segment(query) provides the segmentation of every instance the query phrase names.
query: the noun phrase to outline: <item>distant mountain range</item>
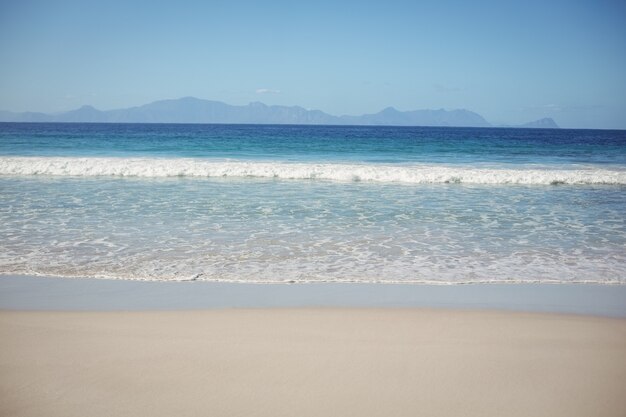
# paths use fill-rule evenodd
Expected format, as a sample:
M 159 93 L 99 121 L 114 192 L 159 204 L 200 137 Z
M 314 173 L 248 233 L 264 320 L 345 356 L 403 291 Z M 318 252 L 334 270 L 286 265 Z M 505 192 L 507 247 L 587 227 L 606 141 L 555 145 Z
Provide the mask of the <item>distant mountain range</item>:
M 451 110 L 427 110 L 399 111 L 392 107 L 388 107 L 377 113 L 357 116 L 334 116 L 318 110 L 308 110 L 298 106 L 269 106 L 259 102 L 254 102 L 244 106 L 235 106 L 217 101 L 205 100 L 192 97 L 179 98 L 181 99 L 162 100 L 136 107 L 104 111 L 98 110 L 91 106 L 84 106 L 78 109 L 61 113 L 49 114 L 30 112 L 19 113 L 4 111 L 0 111 L 0 121 L 9 122 L 90 122 L 113 123 L 210 123 L 237 124 L 302 124 L 325 125 L 379 125 L 402 126 L 445 126 L 468 127 L 489 127 L 493 126 L 477 113 L 465 109 Z M 550 117 L 517 126 L 509 127 L 559 128 Z

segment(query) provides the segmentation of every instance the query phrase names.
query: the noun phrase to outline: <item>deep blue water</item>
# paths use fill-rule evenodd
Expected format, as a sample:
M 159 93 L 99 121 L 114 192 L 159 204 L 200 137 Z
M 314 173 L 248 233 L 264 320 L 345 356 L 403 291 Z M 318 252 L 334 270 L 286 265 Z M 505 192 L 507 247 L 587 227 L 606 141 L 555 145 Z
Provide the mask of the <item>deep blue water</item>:
M 626 164 L 626 131 L 551 129 L 404 127 L 245 125 L 120 124 L 96 124 L 0 123 L 0 155 L 57 156 L 86 156 L 227 158 L 259 160 L 304 161 L 346 161 L 400 163 L 413 162 L 446 163 L 588 164 Z

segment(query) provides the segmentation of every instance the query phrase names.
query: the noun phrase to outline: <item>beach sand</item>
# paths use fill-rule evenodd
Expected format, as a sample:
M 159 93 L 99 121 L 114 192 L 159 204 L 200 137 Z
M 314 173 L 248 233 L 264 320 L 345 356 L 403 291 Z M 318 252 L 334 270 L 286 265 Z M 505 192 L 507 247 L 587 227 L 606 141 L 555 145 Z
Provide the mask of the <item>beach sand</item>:
M 626 416 L 626 320 L 573 315 L 479 311 L 404 309 L 271 308 L 141 312 L 0 312 L 0 415 L 5 416 L 475 416 Z

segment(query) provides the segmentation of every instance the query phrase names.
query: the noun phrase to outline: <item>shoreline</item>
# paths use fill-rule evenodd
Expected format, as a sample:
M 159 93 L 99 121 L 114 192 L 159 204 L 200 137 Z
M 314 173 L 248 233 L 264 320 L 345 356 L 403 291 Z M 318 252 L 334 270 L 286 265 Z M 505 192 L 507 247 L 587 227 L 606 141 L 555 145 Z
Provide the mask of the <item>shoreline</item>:
M 229 308 L 306 308 L 315 307 L 338 308 L 430 308 L 460 310 L 488 310 L 572 314 L 626 318 L 626 285 L 582 284 L 503 284 L 499 283 L 452 285 L 363 283 L 333 283 L 261 284 L 206 282 L 198 281 L 186 282 L 138 281 L 8 275 L 0 275 L 0 310 L 102 311 L 183 310 L 195 310 Z
M 426 415 L 576 417 L 595 415 L 622 417 L 626 411 L 626 401 L 621 388 L 626 380 L 626 286 L 581 284 L 484 284 L 462 285 L 340 284 L 236 284 L 197 282 L 151 282 L 51 277 L 0 276 L 0 407 L 1 415 L 67 417 L 126 415 L 172 416 L 251 415 L 260 417 L 350 415 L 369 417 Z

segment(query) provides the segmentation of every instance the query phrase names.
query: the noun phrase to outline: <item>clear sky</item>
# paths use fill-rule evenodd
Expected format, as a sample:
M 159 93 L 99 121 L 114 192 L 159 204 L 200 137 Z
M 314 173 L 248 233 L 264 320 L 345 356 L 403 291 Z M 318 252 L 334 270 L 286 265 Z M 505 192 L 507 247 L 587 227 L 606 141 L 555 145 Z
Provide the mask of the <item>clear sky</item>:
M 299 105 L 337 115 L 371 113 L 391 105 L 401 110 L 435 108 L 475 110 L 493 124 L 513 124 L 551 116 L 563 127 L 626 128 L 626 0 L 466 1 L 236 1 L 130 1 L 0 0 L 0 110 L 58 112 L 89 104 L 103 110 L 141 105 L 155 100 L 191 96 L 237 104 L 259 101 L 269 104 Z

